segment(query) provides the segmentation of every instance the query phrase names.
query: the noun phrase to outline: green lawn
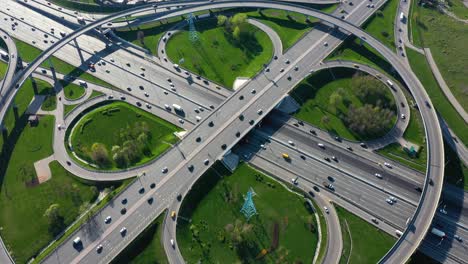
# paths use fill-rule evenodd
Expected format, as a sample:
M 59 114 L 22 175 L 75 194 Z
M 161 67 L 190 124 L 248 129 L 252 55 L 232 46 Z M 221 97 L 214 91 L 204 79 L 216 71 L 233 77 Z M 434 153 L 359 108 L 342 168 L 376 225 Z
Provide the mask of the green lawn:
M 442 116 L 450 127 L 465 145 L 468 145 L 468 133 L 466 133 L 466 124 L 460 115 L 456 111 L 445 96 L 435 80 L 424 56 L 410 49 L 407 49 L 407 53 L 410 63 L 412 69 L 422 83 L 428 94 L 434 106 Z
M 1 181 L 0 204 L 0 225 L 3 229 L 1 235 L 7 245 L 12 250 L 16 263 L 24 263 L 52 240 L 53 236 L 49 233 L 47 220 L 43 215 L 45 211 L 51 204 L 58 203 L 60 207 L 60 213 L 63 217 L 65 226 L 69 224 L 79 215 L 78 210 L 81 204 L 94 199 L 90 186 L 82 183 L 73 177 L 57 163 L 51 164 L 52 178 L 43 184 L 38 185 L 33 163 L 52 154 L 52 141 L 54 125 L 54 116 L 41 117 L 38 127 L 29 127 L 26 123 L 27 117 L 23 115 L 17 123 L 14 131 L 9 135 L 9 145 L 4 145 L 1 156 L 0 177 Z
M 282 42 L 283 49 L 283 53 L 289 48 L 293 45 L 305 34 L 311 30 L 317 21 L 317 19 L 313 18 L 310 19 L 310 23 L 306 23 L 306 16 L 298 13 L 290 12 L 288 18 L 288 12 L 283 10 L 271 9 L 265 9 L 260 12 L 256 11 L 246 12 L 250 19 L 251 18 L 258 20 L 268 26 L 272 28 L 279 36 Z
M 466 165 L 460 160 L 456 152 L 454 152 L 452 148 L 444 141 L 444 151 L 446 163 L 445 168 L 445 178 L 447 182 L 464 189 L 466 191 L 468 191 L 468 169 Z
M 69 128 L 76 126 L 74 132 L 71 136 L 72 145 L 78 156 L 86 160 L 91 161 L 90 155 L 92 146 L 95 142 L 104 144 L 109 154 L 109 158 L 112 158 L 112 147 L 117 145 L 123 147 L 128 145 L 124 142 L 140 135 L 133 135 L 136 122 L 146 122 L 149 133 L 147 144 L 148 150 L 139 160 L 134 160 L 129 164 L 130 166 L 139 165 L 155 158 L 169 148 L 178 141 L 177 137 L 172 133 L 180 129 L 175 126 L 138 108 L 122 102 L 114 102 L 91 110 L 78 120 L 76 124 L 69 125 Z M 101 169 L 117 169 L 116 163 L 111 159 L 111 164 Z M 123 138 L 122 133 L 127 132 L 131 134 Z
M 231 39 L 230 35 L 226 34 L 223 27 L 218 27 L 215 20 L 211 19 L 198 22 L 196 26 L 199 33 L 200 43 L 195 45 L 190 44 L 189 33 L 185 30 L 178 33 L 169 39 L 166 50 L 168 58 L 177 64 L 182 58 L 186 61 L 180 63 L 182 67 L 199 74 L 226 87 L 232 87 L 236 77 L 253 77 L 256 73 L 262 69 L 263 65 L 269 61 L 273 53 L 273 46 L 267 34 L 260 30 L 250 25 L 246 25 L 246 32 L 252 33 L 239 42 Z
M 309 212 L 302 197 L 287 190 L 282 185 L 243 163 L 231 174 L 218 162 L 197 182 L 183 202 L 177 225 L 177 242 L 184 258 L 189 263 L 196 263 L 200 260 L 204 263 L 252 263 L 263 249 L 272 249 L 258 262 L 263 263 L 308 263 L 312 262 L 318 241 L 317 224 L 314 215 Z M 244 202 L 243 198 L 251 186 L 256 194 L 253 199 L 258 215 L 254 216 L 247 222 L 240 210 Z M 274 243 L 274 230 L 278 231 L 278 245 Z M 191 223 L 186 222 L 186 218 L 191 218 Z
M 463 4 L 463 0 L 451 0 L 447 2 L 450 8 L 449 7 L 449 11 L 451 11 L 459 18 L 464 19 L 468 19 L 468 7 Z
M 163 222 L 165 215 L 164 211 L 160 216 L 127 247 L 115 259 L 111 261 L 111 264 L 146 264 L 150 263 L 159 264 L 164 264 L 169 263 L 162 244 L 161 242 L 163 227 Z
M 81 86 L 76 84 L 63 81 L 60 81 L 61 85 L 63 86 L 65 97 L 66 98 L 69 100 L 76 100 L 82 97 L 86 92 L 85 88 Z
M 300 110 L 293 115 L 297 118 L 303 120 L 320 128 L 346 139 L 357 141 L 365 140 L 371 138 L 359 135 L 348 128 L 344 120 L 349 108 L 351 104 L 357 107 L 362 106 L 365 102 L 361 101 L 356 95 L 353 89 L 353 76 L 356 72 L 355 70 L 342 68 L 343 69 L 325 70 L 313 74 L 298 84 L 290 94 L 301 106 Z M 330 105 L 330 97 L 340 90 L 344 93 L 342 102 L 336 106 Z M 392 102 L 394 106 L 394 100 L 392 95 L 389 90 L 385 86 L 386 101 Z M 323 119 L 324 115 L 329 117 L 328 123 L 325 123 Z M 385 134 L 392 126 L 382 133 Z M 374 137 L 380 137 L 380 134 Z
M 409 167 L 424 173 L 426 172 L 427 154 L 426 145 L 422 145 L 422 148 L 418 156 L 414 158 L 410 157 L 402 148 L 402 146 L 398 143 L 393 143 L 381 149 L 377 150 L 378 153 L 398 162 L 403 164 Z
M 141 26 L 138 30 L 132 30 L 120 29 L 115 32 L 118 36 L 136 45 L 144 48 L 148 50 L 153 55 L 157 56 L 157 50 L 159 41 L 161 37 L 165 32 L 173 27 L 181 21 L 176 19 L 176 21 L 165 23 L 161 23 L 159 22 L 148 25 Z M 142 31 L 144 35 L 143 42 L 142 44 L 137 36 L 138 31 Z
M 0 61 L 0 79 L 1 81 L 4 77 L 6 73 L 8 67 L 7 63 L 3 62 L 4 61 Z
M 75 104 L 71 105 L 64 105 L 64 117 L 67 114 L 79 105 L 80 104 Z M 103 95 L 104 94 L 98 91 L 93 91 L 90 96 L 86 101 L 91 99 L 95 97 Z
M 397 9 L 399 2 L 398 0 L 389 0 L 368 20 L 363 24 L 363 29 L 386 45 L 391 49 L 395 49 L 394 36 L 394 25 L 395 17 Z
M 31 264 L 37 264 L 39 263 L 59 246 L 67 239 L 80 227 L 86 223 L 88 219 L 99 211 L 111 201 L 113 197 L 114 197 L 124 190 L 128 185 L 134 182 L 135 178 L 131 178 L 121 181 L 114 181 L 111 183 L 95 183 L 96 186 L 98 186 L 98 190 L 101 189 L 108 194 L 102 199 L 93 204 L 91 208 L 84 215 L 71 225 L 68 228 L 60 238 L 56 240 L 52 243 L 43 251 L 37 256 Z M 51 168 L 54 172 L 54 168 L 58 165 L 61 166 L 55 161 L 51 163 Z M 64 170 L 70 177 L 73 175 Z M 81 179 L 79 180 L 86 182 L 85 180 Z M 89 184 L 93 184 L 93 182 L 88 182 Z M 88 205 L 87 203 L 84 205 Z
M 343 262 L 343 258 L 347 259 L 350 258 L 348 263 L 356 264 L 377 263 L 380 258 L 391 248 L 396 241 L 397 240 L 384 232 L 341 207 L 335 205 L 335 207 L 339 217 L 342 231 L 345 230 L 343 234 L 344 243 L 343 247 L 345 255 L 342 255 L 341 263 L 346 263 L 348 262 Z M 348 231 L 347 226 L 349 229 L 349 234 Z
M 445 81 L 461 105 L 468 111 L 468 69 L 467 65 L 468 57 L 468 51 L 465 44 L 468 43 L 468 29 L 465 23 L 458 22 L 450 17 L 432 9 L 414 5 L 411 24 L 413 33 L 415 44 L 419 46 L 430 48 L 437 65 L 443 76 Z M 460 0 L 449 1 L 455 4 L 463 5 Z M 467 16 L 468 14 L 468 8 L 463 7 Z
M 117 89 L 116 87 L 84 71 L 57 58 L 52 56 L 50 60 L 45 61 L 41 66 L 48 69 L 50 68 L 50 61 L 56 70 L 56 71 L 61 73 L 67 76 L 73 76 L 90 82 L 99 85 L 115 89 Z M 17 46 L 18 52 L 21 56 L 24 61 L 31 62 L 43 52 L 41 50 L 31 45 L 20 40 L 16 39 L 15 42 Z
M 56 103 L 57 98 L 55 94 L 48 94 L 50 95 L 46 95 L 46 97 L 43 103 L 42 104 L 41 109 L 45 111 L 52 111 L 56 109 L 56 107 L 57 101 Z

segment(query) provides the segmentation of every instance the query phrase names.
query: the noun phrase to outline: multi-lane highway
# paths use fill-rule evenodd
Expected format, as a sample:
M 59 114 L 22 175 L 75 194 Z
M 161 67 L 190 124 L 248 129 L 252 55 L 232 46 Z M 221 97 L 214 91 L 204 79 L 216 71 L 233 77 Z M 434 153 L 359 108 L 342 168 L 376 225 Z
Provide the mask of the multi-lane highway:
M 10 86 L 11 82 L 16 71 L 16 69 L 18 62 L 18 54 L 16 46 L 13 40 L 7 32 L 2 29 L 0 29 L 0 36 L 2 37 L 2 41 L 6 44 L 7 48 L 6 52 L 7 52 L 9 58 L 8 63 L 6 74 L 0 82 L 0 97 L 3 97 L 3 95 L 5 88 Z
M 288 90 L 301 79 L 308 74 L 307 66 L 318 62 L 317 56 L 308 52 L 314 48 L 322 54 L 328 54 L 331 50 L 325 45 L 321 45 L 322 37 L 318 43 L 304 50 L 290 50 L 289 53 L 296 53 L 297 59 L 291 61 L 291 65 L 286 66 L 279 60 L 273 61 L 270 67 L 274 76 L 259 75 L 240 90 L 235 93 L 217 109 L 191 131 L 179 145 L 150 166 L 158 167 L 167 157 L 171 157 L 171 165 L 179 161 L 176 168 L 166 176 L 155 176 L 161 173 L 157 170 L 148 170 L 147 175 L 140 178 L 163 177 L 163 187 L 156 188 L 158 192 L 170 187 L 171 183 L 182 181 L 187 178 L 186 165 L 190 162 L 196 162 L 193 180 L 207 168 L 200 164 L 210 163 L 221 156 L 225 151 L 222 147 L 226 143 L 226 150 L 230 147 L 250 129 L 251 125 L 236 118 L 242 111 L 247 120 L 252 119 L 254 124 L 273 107 L 272 102 L 277 103 Z M 256 7 L 276 8 L 299 12 L 327 21 L 355 34 L 366 41 L 389 60 L 407 83 L 420 106 L 431 103 L 420 84 L 411 72 L 401 63 L 399 58 L 376 40 L 353 25 L 320 12 L 289 4 L 272 3 L 260 1 L 231 2 L 230 1 L 183 8 L 162 15 L 161 18 L 176 16 L 184 13 L 205 10 L 211 8 L 236 7 L 244 4 Z M 431 107 L 419 107 L 423 109 L 422 114 L 426 127 L 426 133 L 428 137 L 429 149 L 433 155 L 429 155 L 430 163 L 428 173 L 435 184 L 431 186 L 426 183 L 423 198 L 422 210 L 424 220 L 432 218 L 435 207 L 425 199 L 433 201 L 438 198 L 443 177 L 441 171 L 443 167 L 443 151 L 441 144 L 440 130 L 433 124 L 437 122 L 437 117 Z M 146 213 L 144 219 L 137 219 L 135 214 L 128 214 L 134 211 L 145 210 L 145 199 L 139 199 L 118 222 L 102 232 L 100 239 L 115 244 L 115 240 L 107 240 L 119 234 L 116 229 L 119 222 L 132 223 L 140 223 L 138 230 L 151 220 Z M 406 239 L 399 248 L 407 249 L 403 253 L 389 255 L 389 261 L 407 258 L 417 245 L 430 224 L 416 217 L 415 222 L 418 232 L 414 233 L 405 233 Z M 33 62 L 24 72 L 29 74 L 44 60 L 45 56 L 51 55 L 68 41 L 78 36 L 94 25 L 69 34 L 63 41 L 59 41 L 51 48 L 47 49 L 43 56 Z M 96 255 L 93 249 L 97 242 L 96 241 L 82 251 L 80 255 L 70 254 L 69 259 L 75 257 L 73 261 L 88 261 L 95 260 Z M 126 234 L 126 238 L 113 247 L 114 251 L 100 255 L 104 258 L 115 255 L 128 243 L 127 239 L 135 236 L 138 232 Z M 292 65 L 299 65 L 299 71 L 292 72 Z M 13 97 L 11 92 L 6 99 L 7 106 Z M 114 18 L 109 18 L 99 21 L 104 24 Z M 280 67 L 286 67 L 284 74 L 279 73 Z M 200 134 L 200 142 L 196 144 L 197 138 L 196 134 Z M 24 74 L 18 81 L 24 81 Z M 151 195 L 155 190 L 149 192 L 146 196 Z M 294 80 L 289 82 L 288 77 Z M 251 93 L 254 88 L 256 93 Z M 121 15 L 127 15 L 124 11 Z M 59 248 L 57 254 L 61 253 Z M 427 188 L 431 189 L 428 193 Z M 128 222 L 133 220 L 137 222 Z M 395 250 L 391 252 L 400 252 Z

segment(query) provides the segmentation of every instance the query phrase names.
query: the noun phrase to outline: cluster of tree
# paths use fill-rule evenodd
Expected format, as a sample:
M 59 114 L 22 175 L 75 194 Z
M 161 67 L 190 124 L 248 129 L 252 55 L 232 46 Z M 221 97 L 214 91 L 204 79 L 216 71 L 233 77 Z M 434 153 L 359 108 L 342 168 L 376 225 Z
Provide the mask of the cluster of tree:
M 230 34 L 231 34 L 233 38 L 237 40 L 241 40 L 244 35 L 249 31 L 246 30 L 247 26 L 247 15 L 244 13 L 238 13 L 233 16 L 229 17 L 223 15 L 219 15 L 217 18 L 217 25 L 220 26 L 224 26 L 225 30 Z
M 382 108 L 386 108 L 393 109 L 395 104 L 394 100 L 392 96 L 388 91 L 386 85 L 372 76 L 367 75 L 365 76 L 355 76 L 352 78 L 351 85 L 356 96 L 365 104 L 370 104 L 376 106 L 381 106 Z
M 54 236 L 58 235 L 65 227 L 64 218 L 60 213 L 59 211 L 60 209 L 60 205 L 58 204 L 51 204 L 48 209 L 47 208 L 43 216 L 47 218 L 47 219 L 49 227 L 48 229 L 50 234 Z
M 121 168 L 126 167 L 141 160 L 142 157 L 151 155 L 150 145 L 151 135 L 149 127 L 146 122 L 135 122 L 132 126 L 128 125 L 124 128 L 122 128 L 117 132 L 118 142 L 123 142 L 119 144 L 112 146 L 110 155 L 105 145 L 101 143 L 94 143 L 91 148 L 90 155 L 91 158 L 94 163 L 102 167 L 107 167 L 114 161 L 117 167 Z
M 394 114 L 392 111 L 386 108 L 382 108 L 378 106 L 374 106 L 370 104 L 366 104 L 361 107 L 354 107 L 354 105 L 350 106 L 345 120 L 349 128 L 356 133 L 362 136 L 367 136 L 378 135 L 387 130 L 391 127 Z

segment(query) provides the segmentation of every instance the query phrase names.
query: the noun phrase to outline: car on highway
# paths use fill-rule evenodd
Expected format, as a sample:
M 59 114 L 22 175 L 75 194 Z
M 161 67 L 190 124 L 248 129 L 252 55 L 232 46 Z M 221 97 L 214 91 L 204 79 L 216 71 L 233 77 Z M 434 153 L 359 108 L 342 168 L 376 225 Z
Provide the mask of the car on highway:
M 367 148 L 367 147 L 366 143 L 362 142 L 361 141 L 360 146 L 363 148 Z
M 316 144 L 320 147 L 320 148 L 325 149 L 325 145 L 321 143 Z
M 286 153 L 282 153 L 282 157 L 286 160 L 289 161 L 290 160 L 290 156 Z
M 298 177 L 293 178 L 291 180 L 292 184 L 297 185 L 298 183 Z
M 170 217 L 171 215 L 171 217 L 174 221 L 176 218 L 176 212 L 174 211 L 172 211 Z
M 112 219 L 111 216 L 107 216 L 104 221 L 106 223 L 104 224 L 109 224 L 110 223 Z
M 377 178 L 382 179 L 383 178 L 381 174 L 380 173 L 376 173 L 374 174 Z
M 378 221 L 374 216 L 371 220 L 373 223 L 378 224 Z
M 96 251 L 98 254 L 102 252 L 103 248 L 102 244 L 100 244 L 96 247 Z
M 336 181 L 335 180 L 334 177 L 330 176 L 328 176 L 327 179 L 332 182 Z
M 171 246 L 174 248 L 175 248 L 175 244 L 174 239 L 170 239 Z
M 352 147 L 348 146 L 345 148 L 350 151 L 353 151 Z
M 388 198 L 394 203 L 398 202 L 397 201 L 397 199 L 395 197 L 391 196 Z
M 389 167 L 387 168 L 392 168 L 392 165 L 386 162 L 384 162 L 384 166 Z
M 460 236 L 455 234 L 454 237 L 457 241 L 462 242 L 463 241 L 461 237 Z
M 209 163 L 209 159 L 205 159 L 204 162 L 205 165 L 208 165 Z
M 126 227 L 122 227 L 120 230 L 120 234 L 123 236 L 125 236 L 127 232 L 127 231 Z
M 292 146 L 296 145 L 295 144 L 293 141 L 289 140 L 288 139 L 288 144 Z
M 405 114 L 401 114 L 401 119 L 406 119 L 406 118 Z
M 324 157 L 324 160 L 328 161 L 326 162 L 331 162 L 330 158 L 328 157 Z
M 336 156 L 332 156 L 332 160 L 335 160 L 333 161 L 338 162 L 338 160 Z
M 325 212 L 328 214 L 329 214 L 329 211 L 328 207 L 325 206 L 323 207 Z
M 388 204 L 393 205 L 394 202 L 390 199 L 388 198 L 387 197 L 386 201 Z
M 167 173 L 168 172 L 168 168 L 166 167 L 165 167 L 161 169 L 162 174 L 163 173 Z

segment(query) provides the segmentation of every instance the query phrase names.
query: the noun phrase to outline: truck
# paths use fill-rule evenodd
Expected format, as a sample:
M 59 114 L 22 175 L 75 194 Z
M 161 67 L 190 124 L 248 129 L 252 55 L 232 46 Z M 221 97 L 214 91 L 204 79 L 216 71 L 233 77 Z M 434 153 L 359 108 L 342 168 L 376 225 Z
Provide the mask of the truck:
M 404 22 L 405 18 L 404 14 L 405 13 L 401 12 L 399 18 L 401 22 Z
M 177 111 L 181 111 L 182 113 L 183 110 L 181 106 L 177 104 L 174 104 L 172 105 L 175 110 Z
M 437 236 L 442 239 L 446 238 L 446 236 L 445 232 L 442 231 L 434 227 L 431 229 L 431 233 Z

